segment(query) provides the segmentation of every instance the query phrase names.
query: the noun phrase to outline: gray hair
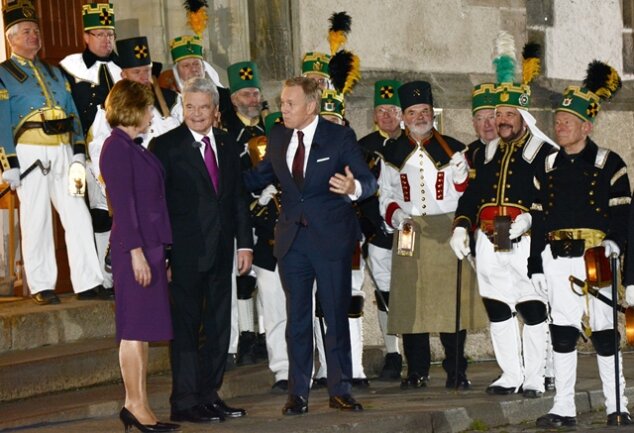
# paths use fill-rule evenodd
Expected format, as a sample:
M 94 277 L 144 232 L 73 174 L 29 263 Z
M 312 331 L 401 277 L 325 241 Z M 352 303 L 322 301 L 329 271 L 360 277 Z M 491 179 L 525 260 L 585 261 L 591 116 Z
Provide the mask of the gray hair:
M 218 90 L 215 84 L 208 78 L 204 78 L 196 77 L 188 80 L 183 84 L 182 92 L 183 96 L 186 93 L 205 93 L 210 94 L 213 105 L 217 107 L 219 104 L 219 95 Z
M 18 24 L 13 25 L 6 30 L 5 33 L 6 39 L 9 40 L 15 36 L 18 33 L 21 23 L 16 23 Z

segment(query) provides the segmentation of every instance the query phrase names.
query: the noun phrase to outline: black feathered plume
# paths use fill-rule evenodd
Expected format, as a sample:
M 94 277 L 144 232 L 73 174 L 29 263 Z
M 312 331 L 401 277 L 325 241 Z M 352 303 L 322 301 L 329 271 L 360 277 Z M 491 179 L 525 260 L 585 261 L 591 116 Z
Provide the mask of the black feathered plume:
M 331 81 L 336 90 L 341 93 L 347 94 L 361 78 L 360 71 L 360 65 L 359 58 L 350 51 L 343 50 L 336 53 L 331 59 L 329 63 L 329 68 Z
M 336 53 L 347 40 L 347 35 L 351 29 L 351 18 L 345 11 L 341 12 L 333 13 L 329 19 L 331 24 L 329 30 L 328 39 L 330 46 L 332 56 Z
M 204 7 L 208 7 L 208 4 L 206 0 L 187 0 L 185 1 L 184 2 L 184 6 L 187 11 L 193 13 L 197 12 L 200 8 Z
M 591 91 L 604 100 L 608 100 L 622 87 L 621 79 L 616 70 L 607 64 L 597 60 L 590 63 L 587 70 L 586 77 L 583 83 L 586 88 Z

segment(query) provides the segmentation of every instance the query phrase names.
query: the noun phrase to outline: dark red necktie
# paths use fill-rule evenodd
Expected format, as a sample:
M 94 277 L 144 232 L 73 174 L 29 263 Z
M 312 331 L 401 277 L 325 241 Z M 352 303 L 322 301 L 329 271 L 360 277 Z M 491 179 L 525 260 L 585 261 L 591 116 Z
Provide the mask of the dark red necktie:
M 303 187 L 304 175 L 305 146 L 303 142 L 303 138 L 304 134 L 302 131 L 297 131 L 298 142 L 298 146 L 293 159 L 292 166 L 292 174 L 295 181 L 298 186 Z

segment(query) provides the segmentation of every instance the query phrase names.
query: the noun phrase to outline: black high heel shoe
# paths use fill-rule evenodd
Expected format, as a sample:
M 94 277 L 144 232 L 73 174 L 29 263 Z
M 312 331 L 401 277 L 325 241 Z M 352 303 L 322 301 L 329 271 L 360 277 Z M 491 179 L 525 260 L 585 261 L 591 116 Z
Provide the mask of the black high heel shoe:
M 162 423 L 158 422 L 152 425 L 147 425 L 141 424 L 133 414 L 127 409 L 123 407 L 120 412 L 119 417 L 124 425 L 125 433 L 131 432 L 133 426 L 143 433 L 163 433 L 172 432 L 180 430 L 180 425 L 169 423 Z

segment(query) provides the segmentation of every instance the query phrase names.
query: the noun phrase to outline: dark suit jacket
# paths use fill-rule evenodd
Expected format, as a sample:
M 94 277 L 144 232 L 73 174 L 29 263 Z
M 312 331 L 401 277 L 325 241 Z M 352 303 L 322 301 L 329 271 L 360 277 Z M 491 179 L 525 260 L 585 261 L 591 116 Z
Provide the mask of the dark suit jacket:
M 312 143 L 306 168 L 304 185 L 301 190 L 296 184 L 286 162 L 287 149 L 294 130 L 277 125 L 271 130 L 265 159 L 252 171 L 244 174 L 248 188 L 252 190 L 261 189 L 278 179 L 282 188 L 281 211 L 275 230 L 275 241 L 274 254 L 279 260 L 287 253 L 299 228 L 298 223 L 303 215 L 308 224 L 307 230 L 314 243 L 315 251 L 326 259 L 349 259 L 353 251 L 356 241 L 360 239 L 361 234 L 358 222 L 350 198 L 329 191 L 329 179 L 336 173 L 345 173 L 344 167 L 348 166 L 362 187 L 362 199 L 369 197 L 376 191 L 377 184 L 364 159 L 353 130 L 347 127 L 339 126 L 320 118 Z
M 160 162 L 153 155 L 140 145 L 134 143 L 126 133 L 118 128 L 113 128 L 111 135 L 105 140 L 99 163 L 101 172 L 106 183 L 108 194 L 114 217 L 110 242 L 111 248 L 126 252 L 138 247 L 148 248 L 172 242 L 170 223 L 165 198 L 164 174 Z
M 186 125 L 182 125 L 152 140 L 149 146 L 162 163 L 166 173 L 166 185 L 167 199 L 173 234 L 172 263 L 175 269 L 182 263 L 197 263 L 199 272 L 209 270 L 215 263 L 223 268 L 231 268 L 233 262 L 234 238 L 238 248 L 251 248 L 253 244 L 247 193 L 244 188 L 240 173 L 240 163 L 235 143 L 231 143 L 227 134 L 217 129 L 212 129 L 217 146 L 217 157 L 219 169 L 219 193 L 215 192 L 199 149 L 195 144 L 194 138 Z

